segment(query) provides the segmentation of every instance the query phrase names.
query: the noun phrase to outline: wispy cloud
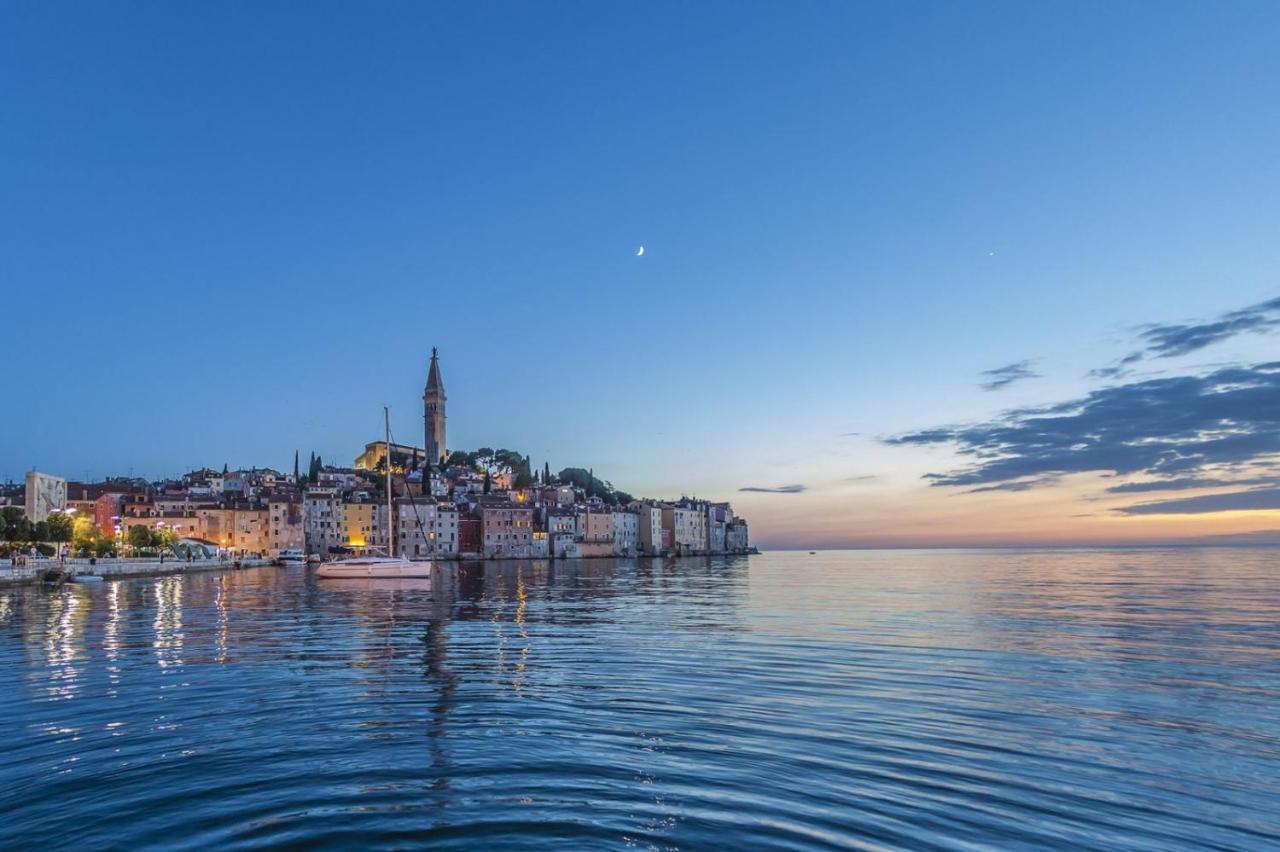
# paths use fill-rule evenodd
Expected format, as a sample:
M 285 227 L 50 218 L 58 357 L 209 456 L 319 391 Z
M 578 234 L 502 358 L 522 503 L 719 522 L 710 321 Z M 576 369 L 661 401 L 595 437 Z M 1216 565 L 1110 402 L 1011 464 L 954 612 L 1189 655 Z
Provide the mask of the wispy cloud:
M 1139 336 L 1146 344 L 1145 354 L 1150 357 L 1173 357 L 1190 353 L 1240 334 L 1265 332 L 1280 325 L 1280 297 L 1256 305 L 1226 313 L 1216 319 L 1205 322 L 1181 324 L 1160 324 L 1149 326 Z
M 738 489 L 741 492 L 771 493 L 780 494 L 795 494 L 805 492 L 806 486 L 802 484 L 793 484 L 775 487 L 764 487 L 754 486 L 742 487 Z
M 860 482 L 873 481 L 879 478 L 877 475 L 858 475 L 847 477 L 843 480 L 846 482 Z
M 1038 373 L 1031 369 L 1033 361 L 1026 359 L 994 369 L 984 371 L 980 374 L 986 378 L 979 386 L 986 391 L 993 391 L 1001 389 L 1019 381 L 1039 377 Z
M 997 492 L 1024 492 L 1039 487 L 1056 483 L 1060 479 L 1056 476 L 1049 476 L 1032 479 L 1021 479 L 976 487 L 963 492 L 967 494 Z
M 1032 479 L 1032 486 L 1046 484 L 1059 476 L 1090 471 L 1120 476 L 1144 475 L 1154 479 L 1211 476 L 1224 466 L 1248 464 L 1280 453 L 1280 362 L 1226 367 L 1206 374 L 1144 380 L 1095 390 L 1084 397 L 1049 406 L 1011 411 L 989 422 L 925 430 L 885 439 L 890 445 L 952 445 L 970 464 L 928 477 L 935 486 L 986 486 Z
M 1280 487 L 1273 487 L 1223 493 L 1144 503 L 1119 508 L 1112 510 L 1127 515 L 1166 514 L 1201 514 L 1226 511 L 1280 510 Z
M 1122 378 L 1130 373 L 1131 366 L 1145 359 L 1176 357 L 1193 353 L 1212 345 L 1240 335 L 1268 333 L 1280 326 L 1280 296 L 1248 307 L 1227 312 L 1212 319 L 1196 322 L 1151 324 L 1141 327 L 1137 339 L 1141 348 L 1132 352 L 1113 365 L 1091 371 L 1090 376 L 1105 379 Z
M 1259 476 L 1246 478 L 1200 477 L 1185 477 L 1170 479 L 1135 482 L 1126 483 L 1108 488 L 1106 492 L 1115 494 L 1142 493 L 1226 487 L 1252 486 L 1280 484 L 1280 476 Z

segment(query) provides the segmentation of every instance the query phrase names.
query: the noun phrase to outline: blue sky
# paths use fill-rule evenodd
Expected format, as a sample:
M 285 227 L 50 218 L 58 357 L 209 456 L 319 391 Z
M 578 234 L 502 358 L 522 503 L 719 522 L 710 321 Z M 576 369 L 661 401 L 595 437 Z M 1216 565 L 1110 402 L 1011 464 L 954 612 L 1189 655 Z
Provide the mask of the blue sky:
M 931 523 L 1013 541 L 1030 532 L 997 523 L 979 497 L 939 500 L 922 474 L 949 470 L 956 447 L 888 446 L 880 439 L 1079 397 L 1106 382 L 1088 374 L 1131 351 L 1140 324 L 1206 320 L 1280 295 L 1280 110 L 1276 4 L 975 3 L 857 4 L 40 4 L 0 6 L 0 313 L 10 378 L 0 434 L 0 478 L 34 467 L 74 477 L 129 472 L 159 477 L 201 464 L 288 466 L 295 448 L 346 463 L 377 433 L 384 403 L 400 437 L 416 436 L 428 350 L 439 346 L 449 395 L 450 445 L 516 447 L 554 465 L 584 464 L 636 493 L 734 498 L 767 544 L 857 543 L 896 529 L 894 542 L 931 541 Z M 1249 332 L 1167 365 L 1185 372 L 1275 357 L 1275 339 Z M 1073 492 L 1058 484 L 999 511 L 1020 513 L 1048 499 L 1037 536 L 1071 526 Z M 984 392 L 981 373 L 1026 360 L 1035 376 Z M 803 495 L 737 491 L 804 483 Z M 889 518 L 869 506 L 902 506 Z

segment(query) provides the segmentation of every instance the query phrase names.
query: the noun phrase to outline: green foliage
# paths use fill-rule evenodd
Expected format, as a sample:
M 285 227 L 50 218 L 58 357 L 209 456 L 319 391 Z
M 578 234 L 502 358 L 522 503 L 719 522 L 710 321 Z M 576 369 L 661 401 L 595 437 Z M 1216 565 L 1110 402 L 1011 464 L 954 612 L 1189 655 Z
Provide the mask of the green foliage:
M 145 549 L 150 547 L 152 540 L 152 534 L 150 529 L 142 525 L 137 525 L 129 528 L 125 538 L 127 542 L 131 547 L 139 549 Z
M 593 471 L 579 468 L 565 468 L 559 472 L 558 476 L 561 482 L 572 485 L 583 490 L 587 497 L 598 497 L 606 503 L 614 505 L 619 502 L 618 494 L 614 491 L 612 484 L 594 477 Z
M 73 550 L 82 555 L 93 555 L 96 551 L 100 542 L 106 542 L 108 551 L 113 543 L 110 538 L 104 535 L 92 519 L 86 516 L 76 517 L 73 524 L 72 545 Z
M 63 512 L 57 512 L 50 515 L 46 522 L 47 538 L 43 540 L 54 542 L 68 542 L 72 540 L 73 520 L 71 515 Z
M 0 512 L 0 540 L 17 543 L 23 543 L 32 541 L 32 526 L 30 522 L 25 516 L 23 509 L 19 507 L 4 507 Z

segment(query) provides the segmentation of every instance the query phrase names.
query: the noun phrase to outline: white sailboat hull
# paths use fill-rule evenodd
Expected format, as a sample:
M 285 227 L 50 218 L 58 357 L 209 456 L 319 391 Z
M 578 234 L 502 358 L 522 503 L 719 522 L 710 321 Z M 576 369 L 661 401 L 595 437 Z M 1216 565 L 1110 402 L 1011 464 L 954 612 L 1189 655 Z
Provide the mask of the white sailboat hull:
M 392 579 L 415 578 L 428 578 L 432 575 L 433 563 L 429 561 L 416 562 L 405 559 L 370 558 L 366 557 L 325 563 L 316 568 L 316 577 L 324 579 L 369 579 L 388 578 Z

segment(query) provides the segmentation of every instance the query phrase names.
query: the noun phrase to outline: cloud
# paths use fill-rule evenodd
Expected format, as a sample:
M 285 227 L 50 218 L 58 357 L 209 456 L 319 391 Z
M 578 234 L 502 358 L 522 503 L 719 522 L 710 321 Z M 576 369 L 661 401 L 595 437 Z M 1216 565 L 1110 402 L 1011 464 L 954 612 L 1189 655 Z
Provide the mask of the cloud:
M 1147 327 L 1139 336 L 1146 344 L 1145 354 L 1151 357 L 1173 357 L 1190 353 L 1240 334 L 1266 332 L 1280 324 L 1280 297 L 1268 301 L 1227 313 L 1212 321 L 1186 324 L 1158 324 Z
M 967 494 L 994 492 L 1023 492 L 1042 486 L 1056 483 L 1059 479 L 1055 475 L 1033 479 L 1023 479 L 976 487 L 963 492 Z
M 1243 479 L 1226 479 L 1218 477 L 1190 477 L 1126 483 L 1108 488 L 1107 492 L 1116 494 L 1135 493 L 1240 486 L 1250 486 L 1280 483 L 1280 477 L 1272 476 L 1260 476 Z
M 1120 476 L 1145 475 L 1154 478 L 1204 477 L 1222 466 L 1256 462 L 1280 453 L 1280 362 L 1222 368 L 1206 374 L 1150 379 L 1098 389 L 1081 398 L 1047 406 L 1013 410 L 985 423 L 922 430 L 885 439 L 886 444 L 902 446 L 950 445 L 969 462 L 964 467 L 928 476 L 934 486 L 984 486 L 1030 479 L 1047 485 L 1049 478 L 1090 471 Z
M 873 481 L 879 478 L 877 475 L 858 475 L 854 476 L 851 476 L 844 479 L 845 482 L 858 482 Z
M 1272 487 L 1144 503 L 1118 508 L 1113 511 L 1128 515 L 1163 514 L 1199 514 L 1228 511 L 1280 510 L 1280 487 Z
M 795 494 L 805 492 L 806 486 L 802 484 L 794 484 L 776 487 L 760 487 L 756 486 L 742 487 L 738 489 L 741 492 L 771 493 L 780 494 Z
M 1142 327 L 1137 338 L 1142 348 L 1129 354 L 1114 365 L 1093 370 L 1089 375 L 1094 378 L 1113 379 L 1129 375 L 1128 367 L 1147 358 L 1170 358 L 1190 354 L 1236 336 L 1249 333 L 1265 334 L 1280 326 L 1280 296 L 1248 307 L 1227 312 L 1213 319 L 1198 322 L 1153 324 Z
M 985 371 L 980 374 L 987 378 L 979 386 L 986 391 L 993 391 L 1001 389 L 1021 380 L 1040 377 L 1038 373 L 1031 369 L 1032 360 L 1022 360 L 1005 366 Z

